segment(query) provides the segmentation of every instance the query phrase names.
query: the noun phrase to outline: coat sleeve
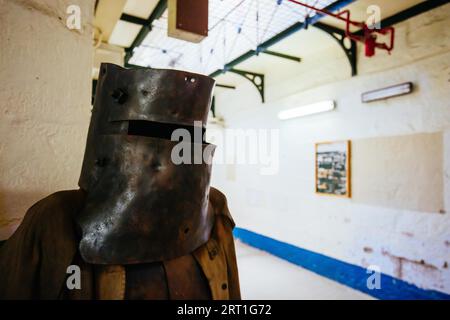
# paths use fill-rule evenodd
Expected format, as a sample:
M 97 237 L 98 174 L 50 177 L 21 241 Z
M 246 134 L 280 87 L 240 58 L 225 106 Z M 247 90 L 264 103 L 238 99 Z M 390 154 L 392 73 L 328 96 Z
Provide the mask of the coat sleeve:
M 233 239 L 231 223 L 222 216 L 218 218 L 222 220 L 222 223 L 219 223 L 216 231 L 225 254 L 227 269 L 228 282 L 229 298 L 231 300 L 239 300 L 241 299 L 239 279 L 238 272 L 237 262 L 235 250 L 234 239 Z
M 22 222 L 16 231 L 0 249 L 0 299 L 56 299 L 61 291 L 61 287 L 66 277 L 66 268 L 71 262 L 77 250 L 75 234 L 71 217 L 71 210 L 76 207 L 79 199 L 78 191 L 65 191 L 56 193 L 38 202 L 28 210 Z
M 36 217 L 39 216 L 39 203 L 28 210 L 21 224 L 12 236 L 5 242 L 0 250 L 0 283 L 0 299 L 33 299 L 33 293 L 37 291 L 37 285 L 36 281 L 38 277 L 39 267 L 39 246 L 36 240 L 37 236 L 37 232 L 33 229 L 36 222 Z
M 234 240 L 232 231 L 235 225 L 230 213 L 225 195 L 216 189 L 211 188 L 210 197 L 211 201 L 215 204 L 214 207 L 216 220 L 215 227 L 215 235 L 222 247 L 225 256 L 227 268 L 229 299 L 234 300 L 240 300 L 241 298 L 238 270 Z

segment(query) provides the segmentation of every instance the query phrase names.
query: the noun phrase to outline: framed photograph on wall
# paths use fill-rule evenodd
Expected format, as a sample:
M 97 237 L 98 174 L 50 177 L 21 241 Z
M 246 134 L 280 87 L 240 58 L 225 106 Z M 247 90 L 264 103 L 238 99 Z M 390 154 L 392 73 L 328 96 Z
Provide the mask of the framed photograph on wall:
M 351 197 L 351 141 L 346 141 L 315 143 L 315 191 L 317 194 L 344 197 Z

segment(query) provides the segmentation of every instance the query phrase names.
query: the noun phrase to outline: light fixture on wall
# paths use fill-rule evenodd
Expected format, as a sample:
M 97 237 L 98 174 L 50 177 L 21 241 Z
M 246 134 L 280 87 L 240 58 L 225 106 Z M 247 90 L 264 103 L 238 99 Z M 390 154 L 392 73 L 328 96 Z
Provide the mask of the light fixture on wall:
M 324 101 L 308 105 L 303 106 L 282 111 L 278 113 L 278 118 L 281 120 L 286 120 L 294 118 L 306 116 L 330 111 L 335 109 L 335 103 L 332 99 L 328 101 Z
M 413 89 L 413 83 L 409 82 L 404 83 L 384 88 L 367 92 L 362 94 L 361 98 L 363 103 L 367 103 L 369 102 L 381 100 L 389 98 L 403 95 L 411 93 Z

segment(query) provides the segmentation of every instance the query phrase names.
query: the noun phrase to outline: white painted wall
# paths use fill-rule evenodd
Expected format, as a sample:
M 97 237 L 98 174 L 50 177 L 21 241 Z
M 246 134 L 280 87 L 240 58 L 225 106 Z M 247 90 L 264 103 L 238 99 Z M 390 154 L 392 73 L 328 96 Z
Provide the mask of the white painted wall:
M 421 287 L 450 293 L 450 169 L 450 27 L 450 4 L 397 25 L 396 49 L 391 56 L 381 52 L 374 58 L 359 57 L 359 76 L 350 79 L 348 62 L 338 47 L 330 40 L 330 47 L 312 56 L 306 56 L 300 65 L 279 61 L 265 68 L 268 85 L 266 89 L 267 103 L 261 104 L 255 88 L 244 82 L 235 90 L 222 90 L 217 93 L 217 113 L 225 119 L 227 128 L 280 129 L 280 171 L 275 176 L 261 176 L 257 165 L 214 165 L 212 183 L 227 195 L 231 211 L 238 226 L 317 252 L 364 267 L 373 264 L 380 266 L 382 272 L 416 284 Z M 353 200 L 321 196 L 314 194 L 314 142 L 405 135 L 426 132 L 444 132 L 444 187 L 445 213 L 416 211 L 358 203 Z M 336 112 L 283 122 L 277 120 L 277 113 L 283 109 L 319 101 L 334 98 L 338 106 Z M 407 81 L 413 81 L 417 89 L 413 94 L 370 104 L 361 104 L 360 93 Z M 419 184 L 412 171 L 409 183 Z M 314 42 L 302 45 L 314 46 Z
M 36 201 L 49 194 L 59 190 L 76 188 L 79 177 L 90 115 L 92 58 L 93 60 L 92 31 L 93 10 L 95 1 L 85 0 L 0 0 L 0 177 L 0 239 L 8 238 L 20 222 L 27 209 Z M 81 29 L 68 29 L 65 22 L 69 16 L 67 10 L 70 5 L 78 5 L 81 13 Z

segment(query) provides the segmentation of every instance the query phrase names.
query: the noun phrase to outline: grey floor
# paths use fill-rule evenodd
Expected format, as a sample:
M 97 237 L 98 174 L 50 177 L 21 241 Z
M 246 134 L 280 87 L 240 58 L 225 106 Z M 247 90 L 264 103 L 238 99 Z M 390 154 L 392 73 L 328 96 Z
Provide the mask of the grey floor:
M 244 244 L 236 239 L 236 248 L 242 296 L 243 299 L 259 299 L 314 300 L 318 299 L 359 300 L 373 299 L 372 297 L 331 280 L 323 277 L 272 255 Z

